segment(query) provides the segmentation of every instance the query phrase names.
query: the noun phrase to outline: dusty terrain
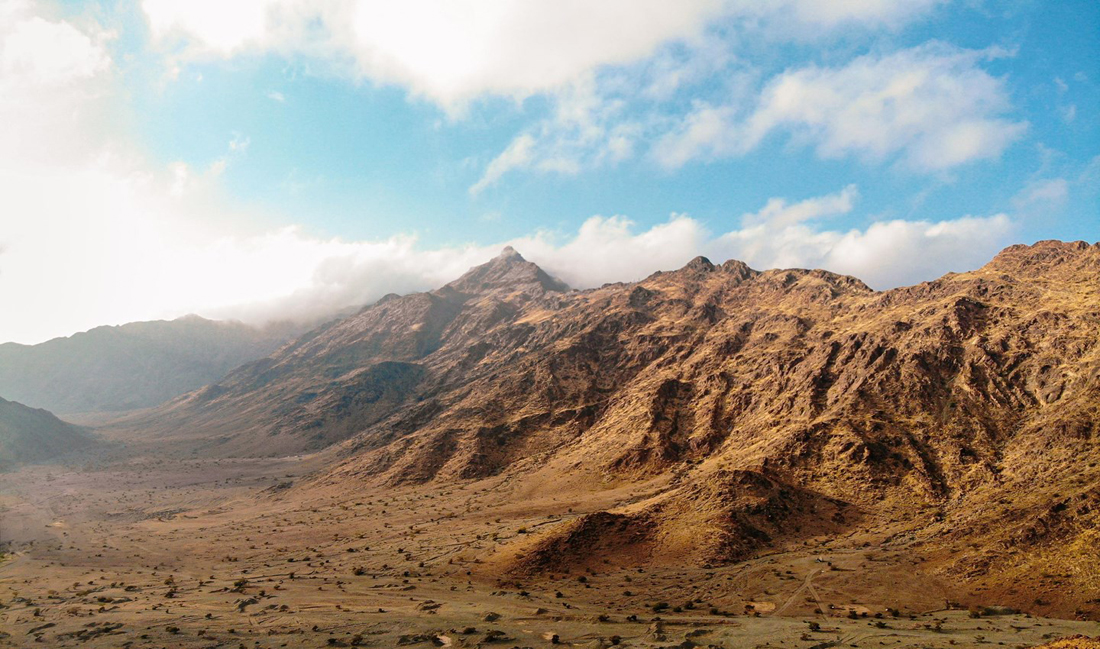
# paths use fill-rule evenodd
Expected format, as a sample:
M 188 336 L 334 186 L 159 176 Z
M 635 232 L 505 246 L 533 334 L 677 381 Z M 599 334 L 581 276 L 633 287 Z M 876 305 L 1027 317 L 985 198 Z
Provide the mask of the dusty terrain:
M 143 460 L 78 467 L 35 467 L 0 475 L 1 535 L 11 551 L 0 566 L 0 646 L 75 646 L 98 647 L 549 646 L 554 640 L 565 646 L 707 647 L 964 647 L 994 645 L 1029 647 L 1069 635 L 1100 636 L 1100 622 L 1051 619 L 977 608 L 946 610 L 948 595 L 956 589 L 941 577 L 912 533 L 825 538 L 729 565 L 639 567 L 596 563 L 558 566 L 544 574 L 502 575 L 498 564 L 517 542 L 589 514 L 644 499 L 664 488 L 660 480 L 587 493 L 505 475 L 447 487 L 413 485 L 377 491 L 329 488 L 303 477 L 329 460 L 315 456 L 281 459 Z

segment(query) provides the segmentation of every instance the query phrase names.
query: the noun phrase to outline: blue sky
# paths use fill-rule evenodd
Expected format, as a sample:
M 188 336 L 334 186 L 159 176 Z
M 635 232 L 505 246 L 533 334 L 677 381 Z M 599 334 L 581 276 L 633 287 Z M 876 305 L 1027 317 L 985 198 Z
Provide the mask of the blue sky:
M 432 288 L 509 244 L 576 287 L 641 278 L 654 270 L 680 266 L 696 254 L 743 258 L 755 267 L 810 266 L 854 274 L 882 289 L 981 265 L 1006 244 L 1049 238 L 1100 240 L 1100 5 L 1094 1 L 790 0 L 544 2 L 418 0 L 400 3 L 286 0 L 62 2 L 6 0 L 0 12 L 0 145 L 0 190 L 9 197 L 0 211 L 0 298 L 21 314 L 0 325 L 0 339 L 33 342 L 92 326 L 196 312 L 257 322 L 290 315 L 322 315 L 390 293 Z

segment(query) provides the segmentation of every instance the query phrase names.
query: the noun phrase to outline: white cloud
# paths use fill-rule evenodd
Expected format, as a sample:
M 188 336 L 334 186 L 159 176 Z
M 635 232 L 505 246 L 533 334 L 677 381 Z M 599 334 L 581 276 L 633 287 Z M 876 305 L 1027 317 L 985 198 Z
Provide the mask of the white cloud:
M 939 221 L 917 220 L 876 221 L 864 229 L 836 230 L 813 228 L 812 219 L 849 211 L 859 192 L 852 185 L 832 194 L 791 203 L 784 199 L 771 199 L 761 211 L 743 216 L 741 228 L 713 234 L 700 222 L 685 215 L 674 214 L 669 221 L 637 233 L 633 223 L 625 217 L 591 217 L 574 236 L 562 243 L 545 234 L 507 242 L 529 258 L 577 288 L 587 288 L 614 281 L 636 281 L 657 270 L 676 269 L 698 254 L 718 262 L 737 258 L 758 269 L 781 268 L 821 268 L 858 277 L 874 288 L 883 289 L 933 279 L 949 271 L 963 271 L 979 267 L 1010 243 L 1016 224 L 1004 213 L 982 218 L 971 216 Z
M 876 222 L 864 230 L 836 231 L 818 231 L 802 225 L 792 225 L 777 230 L 759 226 L 726 233 L 718 238 L 715 246 L 720 258 L 733 257 L 741 259 L 755 267 L 798 267 L 821 268 L 858 277 L 874 288 L 882 289 L 932 279 L 946 272 L 973 269 L 985 263 L 999 250 L 1008 244 L 1015 229 L 1013 222 L 1003 213 L 988 217 L 965 217 L 940 222 L 899 220 Z
M 531 150 L 536 140 L 529 134 L 522 134 L 513 140 L 505 150 L 489 163 L 481 179 L 469 189 L 470 194 L 476 195 L 497 181 L 506 173 L 512 170 L 528 166 L 532 158 Z
M 209 192 L 212 188 L 213 181 L 220 176 L 228 169 L 235 159 L 243 156 L 246 152 L 250 143 L 250 139 L 236 132 L 227 145 L 226 152 L 212 161 L 203 172 L 196 173 L 191 166 L 183 162 L 174 162 L 168 166 L 171 182 L 167 187 L 168 195 L 178 199 L 186 195 L 199 191 Z
M 92 36 L 63 21 L 51 22 L 37 16 L 31 16 L 3 25 L 4 37 L 0 45 L 0 74 L 6 91 L 18 86 L 49 86 L 65 84 L 75 80 L 91 78 L 109 68 L 111 61 L 101 42 L 107 35 L 100 33 Z
M 217 0 L 190 0 L 183 2 L 172 0 L 142 0 L 142 8 L 148 20 L 153 36 L 158 39 L 194 39 L 191 48 L 192 53 L 210 52 L 222 56 L 228 56 L 238 52 L 247 45 L 262 46 L 272 25 L 269 21 L 269 15 L 279 4 L 277 0 L 235 0 L 228 2 Z
M 10 164 L 22 170 L 45 161 L 80 157 L 98 149 L 114 135 L 106 128 L 83 129 L 90 121 L 102 116 L 104 111 L 102 99 L 111 76 L 111 60 L 104 45 L 113 36 L 92 23 L 80 28 L 70 22 L 47 20 L 36 14 L 33 4 L 16 1 L 6 2 L 0 12 L 0 166 Z
M 240 133 L 235 132 L 232 138 L 228 144 L 229 151 L 242 153 L 247 150 L 251 142 L 250 138 Z
M 482 94 L 525 96 L 564 87 L 597 66 L 627 63 L 650 55 L 661 42 L 696 35 L 707 21 L 721 10 L 721 1 L 699 0 L 672 3 L 661 0 L 610 0 L 594 3 L 583 0 L 447 0 L 411 0 L 403 3 L 365 2 L 357 5 L 352 25 L 360 70 L 370 77 L 407 86 L 415 93 L 449 105 Z
M 713 106 L 698 101 L 696 107 L 684 118 L 683 123 L 677 130 L 664 136 L 654 147 L 653 154 L 659 163 L 668 168 L 677 168 L 696 158 L 717 158 L 745 152 L 737 142 L 734 132 L 737 128 L 736 119 L 737 111 L 729 106 Z
M 856 185 L 849 185 L 839 192 L 825 196 L 812 198 L 791 204 L 782 198 L 771 198 L 762 209 L 755 213 L 742 215 L 742 226 L 748 228 L 763 225 L 771 227 L 786 227 L 817 218 L 848 213 L 852 210 L 859 193 Z
M 978 64 L 993 53 L 964 50 L 936 42 L 884 55 L 864 55 L 839 68 L 807 67 L 786 71 L 767 82 L 754 108 L 746 116 L 735 106 L 699 105 L 687 118 L 684 125 L 658 143 L 654 155 L 663 165 L 674 168 L 696 158 L 709 159 L 743 155 L 759 146 L 766 137 L 777 131 L 789 133 L 794 142 L 812 145 L 822 158 L 853 156 L 877 163 L 897 156 L 910 167 L 926 171 L 942 170 L 979 159 L 996 157 L 1025 131 L 1027 124 L 1002 117 L 1011 108 L 1003 80 L 990 75 Z
M 563 243 L 559 243 L 557 238 L 545 233 L 508 242 L 532 261 L 540 264 L 549 272 L 576 288 L 594 287 L 609 282 L 637 280 L 657 270 L 678 268 L 700 252 L 705 246 L 707 238 L 706 230 L 699 222 L 684 215 L 673 215 L 668 222 L 656 225 L 640 233 L 634 233 L 634 224 L 630 219 L 620 216 L 607 217 L 595 216 L 586 220 L 575 235 Z
M 211 0 L 143 0 L 141 4 L 155 38 L 181 58 L 228 57 L 251 51 L 271 51 L 283 54 L 301 53 L 331 63 L 343 73 L 403 87 L 457 113 L 471 100 L 482 95 L 521 97 L 563 89 L 601 67 L 628 64 L 651 56 L 661 44 L 699 39 L 707 26 L 723 19 L 805 39 L 852 25 L 874 28 L 894 28 L 926 14 L 943 0 L 777 0 L 767 3 L 744 0 L 600 0 L 408 0 L 393 2 L 386 0 L 238 0 L 228 3 Z
M 1019 210 L 1044 209 L 1056 209 L 1064 205 L 1069 196 L 1070 183 L 1064 178 L 1034 180 L 1026 185 L 1013 199 L 1013 206 Z
M 822 29 L 831 29 L 854 25 L 893 29 L 929 13 L 937 5 L 944 4 L 944 0 L 775 0 L 766 3 L 754 0 L 739 0 L 733 4 L 743 12 L 767 21 L 772 29 L 780 29 L 805 37 L 820 33 Z
M 663 42 L 692 37 L 724 9 L 722 0 L 694 0 L 672 3 L 661 0 L 607 0 L 597 3 L 578 0 L 409 0 L 403 2 L 334 0 L 319 3 L 300 0 L 242 0 L 238 2 L 145 0 L 141 3 L 155 38 L 165 45 L 176 45 L 184 58 L 227 57 L 247 51 L 299 52 L 330 62 L 349 74 L 399 86 L 457 112 L 470 100 L 483 94 L 522 97 L 563 87 L 597 67 L 627 63 L 648 56 Z
M 557 94 L 551 116 L 538 122 L 532 129 L 517 136 L 508 147 L 488 164 L 482 176 L 470 189 L 470 194 L 476 195 L 499 180 L 508 171 L 523 169 L 533 169 L 540 172 L 574 175 L 585 169 L 608 164 L 613 165 L 632 156 L 636 142 L 642 134 L 641 124 L 622 117 L 624 101 L 614 97 L 606 97 L 597 92 L 595 80 L 588 78 Z
M 1077 114 L 1077 108 L 1075 104 L 1071 104 L 1059 110 L 1065 123 L 1069 124 L 1075 121 Z

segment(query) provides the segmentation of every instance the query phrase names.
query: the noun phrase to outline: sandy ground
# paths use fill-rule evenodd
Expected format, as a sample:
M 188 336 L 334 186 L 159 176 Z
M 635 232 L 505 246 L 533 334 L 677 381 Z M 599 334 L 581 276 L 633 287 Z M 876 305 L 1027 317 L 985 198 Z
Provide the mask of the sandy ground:
M 9 550 L 0 563 L 0 646 L 163 647 L 485 646 L 784 647 L 1029 647 L 1071 634 L 1100 635 L 1099 623 L 1036 618 L 1022 614 L 970 616 L 965 610 L 945 610 L 945 590 L 917 555 L 896 543 L 866 546 L 860 538 L 810 544 L 731 566 L 691 569 L 605 567 L 516 579 L 501 576 L 495 567 L 501 549 L 564 520 L 638 497 L 638 487 L 571 501 L 500 477 L 452 487 L 425 486 L 373 491 L 369 487 L 302 488 L 321 459 L 305 457 L 274 460 L 136 460 L 84 467 L 33 467 L 0 476 L 0 540 Z

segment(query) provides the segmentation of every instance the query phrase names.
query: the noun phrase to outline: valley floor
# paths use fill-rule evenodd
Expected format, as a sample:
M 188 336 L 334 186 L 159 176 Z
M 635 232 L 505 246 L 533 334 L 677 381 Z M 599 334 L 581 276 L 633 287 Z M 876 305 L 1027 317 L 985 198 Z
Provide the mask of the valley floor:
M 501 548 L 566 519 L 645 496 L 641 487 L 602 490 L 587 500 L 515 484 L 506 476 L 449 487 L 428 486 L 356 492 L 308 483 L 307 476 L 322 460 L 304 457 L 273 460 L 129 460 L 77 468 L 35 467 L 0 475 L 0 540 L 9 550 L 0 561 L 0 646 L 160 647 L 501 646 L 765 647 L 1030 647 L 1072 634 L 1100 635 L 1100 623 L 1010 615 L 971 616 L 966 610 L 945 610 L 948 591 L 905 543 L 876 544 L 860 538 L 829 540 L 729 566 L 693 569 L 608 566 L 518 579 L 497 571 Z

